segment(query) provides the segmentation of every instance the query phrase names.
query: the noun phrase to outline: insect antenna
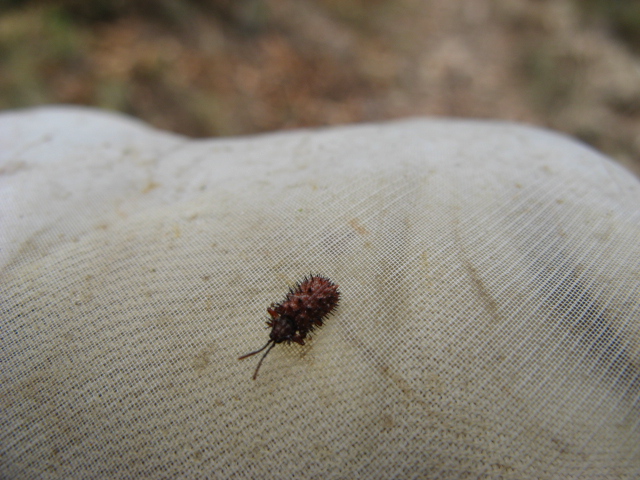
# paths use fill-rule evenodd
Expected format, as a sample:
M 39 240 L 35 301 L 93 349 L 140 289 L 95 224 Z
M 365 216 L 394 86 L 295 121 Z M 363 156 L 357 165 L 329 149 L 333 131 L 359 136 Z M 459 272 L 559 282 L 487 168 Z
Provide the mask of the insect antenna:
M 260 360 L 254 372 L 253 379 L 256 380 L 258 372 L 264 359 L 270 351 L 270 350 L 277 344 L 270 339 L 262 348 L 258 350 L 244 355 L 238 358 L 240 360 L 244 359 L 248 357 L 256 354 L 262 351 L 266 348 L 269 347 Z

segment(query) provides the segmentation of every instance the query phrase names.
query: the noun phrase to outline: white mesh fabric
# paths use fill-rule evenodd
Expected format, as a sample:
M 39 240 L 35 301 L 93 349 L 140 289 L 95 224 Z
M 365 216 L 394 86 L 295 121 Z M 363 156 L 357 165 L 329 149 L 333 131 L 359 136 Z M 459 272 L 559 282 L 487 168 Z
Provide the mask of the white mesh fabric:
M 512 478 L 517 479 L 638 478 L 640 467 L 640 187 L 637 180 L 595 152 L 555 134 L 505 123 L 420 120 L 227 140 L 189 141 L 121 118 L 84 110 L 45 109 L 0 115 L 1 379 L 0 477 L 7 478 Z M 278 345 L 267 357 L 256 381 L 250 380 L 258 358 L 237 361 L 238 356 L 261 347 L 268 338 L 266 309 L 307 273 L 324 274 L 341 286 L 341 305 L 307 345 Z

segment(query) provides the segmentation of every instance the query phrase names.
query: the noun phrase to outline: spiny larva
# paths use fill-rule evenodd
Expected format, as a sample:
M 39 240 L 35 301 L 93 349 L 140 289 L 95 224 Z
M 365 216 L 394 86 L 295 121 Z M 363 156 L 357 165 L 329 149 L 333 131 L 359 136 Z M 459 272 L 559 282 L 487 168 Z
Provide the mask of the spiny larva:
M 326 316 L 334 311 L 338 304 L 340 296 L 337 285 L 327 278 L 319 275 L 310 275 L 298 283 L 295 287 L 290 289 L 285 298 L 281 303 L 271 305 L 267 310 L 270 316 L 266 323 L 271 329 L 268 342 L 260 349 L 239 357 L 241 360 L 267 349 L 257 365 L 253 378 L 255 380 L 263 360 L 275 345 L 283 342 L 290 343 L 294 342 L 302 345 L 309 334 L 323 325 L 323 320 Z

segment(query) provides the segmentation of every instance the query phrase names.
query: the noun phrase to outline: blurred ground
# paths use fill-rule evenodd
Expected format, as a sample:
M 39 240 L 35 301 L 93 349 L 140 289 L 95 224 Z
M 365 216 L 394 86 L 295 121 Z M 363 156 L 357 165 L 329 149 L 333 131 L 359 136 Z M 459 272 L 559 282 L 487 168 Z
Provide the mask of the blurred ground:
M 125 112 L 140 118 L 157 127 L 192 136 L 235 135 L 303 127 L 375 121 L 411 116 L 448 116 L 515 120 L 559 130 L 580 138 L 620 161 L 640 176 L 640 2 L 631 0 L 87 0 L 4 0 L 0 5 L 0 110 L 53 103 L 81 104 Z

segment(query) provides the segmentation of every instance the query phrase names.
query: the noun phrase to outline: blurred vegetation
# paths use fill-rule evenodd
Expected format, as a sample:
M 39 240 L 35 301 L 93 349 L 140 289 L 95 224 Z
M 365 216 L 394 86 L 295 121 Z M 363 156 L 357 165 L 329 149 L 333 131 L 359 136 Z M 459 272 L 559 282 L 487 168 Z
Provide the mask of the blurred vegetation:
M 112 22 L 124 17 L 135 15 L 143 16 L 154 21 L 160 21 L 170 25 L 179 25 L 193 15 L 215 15 L 229 22 L 250 27 L 255 15 L 266 4 L 258 0 L 90 0 L 5 0 L 0 7 L 0 12 L 33 7 L 40 7 L 56 11 L 66 16 L 76 24 L 86 24 Z
M 171 75 L 181 50 L 198 50 L 192 31 L 194 18 L 210 18 L 214 25 L 205 23 L 200 28 L 224 29 L 234 34 L 247 35 L 259 27 L 264 13 L 259 8 L 262 2 L 221 0 L 213 1 L 153 0 L 10 0 L 0 8 L 0 108 L 6 109 L 32 106 L 49 103 L 85 104 L 135 115 L 161 127 L 192 135 L 232 134 L 234 129 L 216 128 L 216 119 L 221 114 L 215 91 L 207 93 L 206 86 L 187 84 Z
M 579 137 L 640 172 L 640 75 L 637 68 L 640 49 L 640 2 L 624 0 L 543 0 L 514 2 L 507 0 L 273 0 L 6 0 L 0 3 L 0 110 L 61 103 L 87 105 L 131 114 L 157 127 L 192 136 L 236 135 L 292 128 L 384 120 L 415 115 L 493 118 L 521 121 L 557 129 Z
M 640 2 L 636 0 L 585 0 L 581 5 L 591 16 L 593 20 L 604 22 L 610 31 L 624 41 L 636 52 L 640 52 Z

